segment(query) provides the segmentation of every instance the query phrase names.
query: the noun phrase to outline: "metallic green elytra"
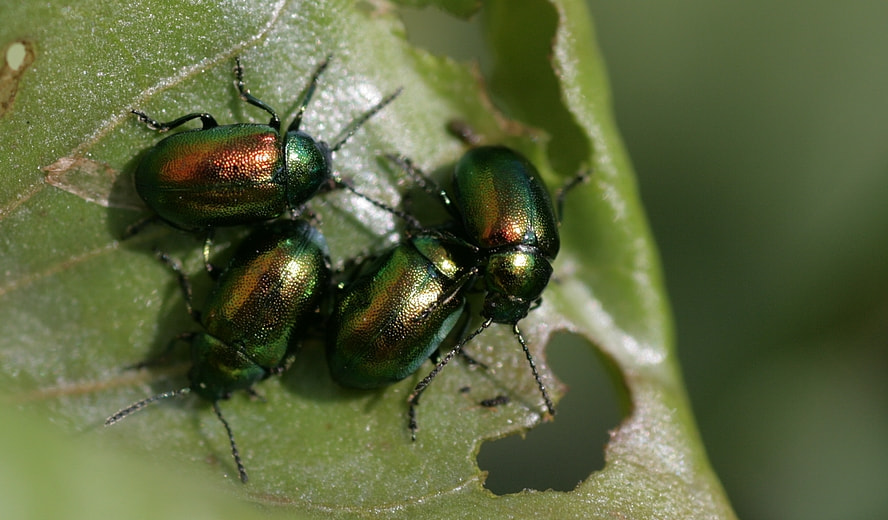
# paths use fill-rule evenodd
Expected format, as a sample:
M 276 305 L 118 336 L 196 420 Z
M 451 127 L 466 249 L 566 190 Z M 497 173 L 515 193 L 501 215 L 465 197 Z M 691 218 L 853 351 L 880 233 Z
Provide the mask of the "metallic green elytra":
M 316 319 L 318 306 L 330 282 L 331 273 L 326 242 L 320 232 L 303 221 L 282 220 L 260 226 L 253 230 L 235 252 L 230 262 L 216 282 L 202 314 L 192 309 L 190 283 L 177 264 L 164 255 L 159 255 L 177 274 L 185 296 L 187 309 L 204 330 L 179 336 L 173 341 L 189 340 L 192 365 L 188 373 L 189 387 L 160 394 L 135 403 L 108 418 L 105 425 L 111 425 L 152 402 L 193 392 L 213 403 L 214 410 L 228 432 L 232 451 L 241 480 L 246 482 L 247 475 L 239 456 L 230 427 L 219 411 L 218 400 L 226 399 L 237 390 L 250 391 L 255 383 L 282 371 L 299 338 L 297 332 L 305 328 L 311 319 Z
M 305 110 L 328 63 L 329 55 L 317 68 L 302 95 L 298 112 L 285 132 L 281 132 L 281 120 L 270 106 L 251 95 L 244 85 L 242 67 L 238 58 L 235 69 L 237 89 L 242 100 L 267 112 L 271 117 L 269 124 L 236 124 L 220 126 L 209 113 L 192 113 L 166 123 L 159 122 L 139 111 L 131 111 L 152 130 L 166 132 L 194 119 L 200 119 L 203 127 L 172 135 L 160 141 L 143 156 L 133 175 L 137 192 L 159 219 L 183 230 L 211 232 L 214 227 L 257 223 L 279 217 L 286 209 L 296 209 L 330 183 L 342 185 L 342 181 L 333 172 L 332 155 L 371 117 L 388 104 L 400 93 L 400 88 L 348 124 L 330 145 L 299 130 Z M 127 234 L 135 233 L 144 223 L 140 222 L 131 227 Z
M 204 333 L 198 334 L 191 346 L 193 366 L 188 376 L 196 393 L 210 400 L 223 398 L 234 390 L 245 389 L 279 369 L 296 339 L 293 332 L 304 328 L 308 319 L 313 317 L 330 279 L 329 255 L 323 234 L 303 221 L 283 220 L 262 226 L 253 231 L 235 253 L 231 261 L 217 281 L 201 316 Z
M 452 198 L 406 159 L 390 156 L 427 190 L 438 196 L 457 221 L 454 229 L 446 231 L 426 231 L 400 244 L 338 293 L 327 348 L 332 377 L 345 386 L 370 387 L 384 385 L 407 377 L 435 352 L 455 324 L 465 304 L 465 293 L 473 287 L 485 291 L 481 325 L 458 342 L 416 387 L 409 398 L 409 425 L 414 441 L 417 428 L 415 408 L 423 391 L 466 343 L 495 323 L 509 324 L 526 357 L 550 416 L 556 411 L 517 323 L 537 304 L 552 275 L 551 263 L 559 251 L 558 218 L 547 189 L 534 166 L 518 152 L 501 146 L 484 146 L 467 151 L 454 168 Z M 565 189 L 561 189 L 558 198 L 560 209 Z
M 468 150 L 456 164 L 453 175 L 455 204 L 458 208 L 468 239 L 482 249 L 487 249 L 522 244 L 534 247 L 547 258 L 553 258 L 557 255 L 560 245 L 557 220 L 549 194 L 535 167 L 523 156 L 511 149 L 501 146 L 485 146 Z
M 146 153 L 135 173 L 135 186 L 142 199 L 164 220 L 176 227 L 187 230 L 197 230 L 265 221 L 277 217 L 288 207 L 297 207 L 312 197 L 331 176 L 331 152 L 324 143 L 315 141 L 303 132 L 290 132 L 282 137 L 272 126 L 256 124 L 234 124 L 187 131 L 165 138 Z M 283 145 L 287 153 L 281 153 Z
M 412 374 L 436 350 L 455 324 L 464 306 L 464 299 L 460 296 L 448 298 L 464 281 L 466 260 L 454 258 L 453 252 L 435 237 L 421 235 L 405 241 L 372 262 L 365 272 L 338 292 L 335 309 L 328 328 L 329 336 L 327 355 L 332 377 L 342 385 L 358 388 L 375 388 L 397 382 Z

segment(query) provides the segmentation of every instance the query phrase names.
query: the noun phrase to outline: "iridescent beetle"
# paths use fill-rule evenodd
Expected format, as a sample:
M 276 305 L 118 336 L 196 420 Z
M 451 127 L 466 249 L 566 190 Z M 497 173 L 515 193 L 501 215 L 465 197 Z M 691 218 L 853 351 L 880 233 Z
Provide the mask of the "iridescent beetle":
M 189 341 L 192 365 L 188 373 L 189 385 L 180 389 L 162 393 L 132 404 L 109 417 L 104 424 L 111 425 L 153 402 L 193 392 L 212 403 L 214 411 L 228 433 L 231 449 L 241 480 L 247 482 L 247 474 L 239 455 L 231 428 L 222 415 L 218 402 L 239 390 L 250 391 L 254 384 L 283 370 L 284 364 L 299 338 L 297 334 L 315 314 L 322 297 L 329 285 L 331 275 L 326 241 L 319 231 L 302 220 L 280 220 L 254 229 L 242 243 L 216 282 L 202 313 L 192 309 L 190 283 L 179 266 L 163 253 L 159 255 L 177 274 L 184 293 L 188 310 L 204 330 L 179 335 L 173 341 Z
M 390 157 L 424 187 L 439 196 L 444 206 L 452 213 L 457 225 L 453 231 L 422 230 L 372 262 L 356 279 L 339 290 L 328 334 L 327 357 L 333 378 L 347 387 L 370 388 L 385 386 L 409 376 L 438 349 L 465 309 L 465 293 L 474 286 L 486 292 L 481 313 L 483 324 L 460 340 L 416 386 L 409 398 L 409 426 L 413 440 L 417 429 L 416 410 L 422 392 L 463 346 L 494 323 L 509 324 L 524 352 L 549 414 L 554 415 L 554 407 L 518 324 L 539 301 L 552 273 L 552 265 L 560 246 L 558 227 L 564 194 L 587 176 L 582 174 L 558 191 L 558 214 L 535 167 L 522 154 L 502 146 L 483 146 L 471 149 L 457 162 L 453 175 L 453 198 L 427 178 L 406 158 Z

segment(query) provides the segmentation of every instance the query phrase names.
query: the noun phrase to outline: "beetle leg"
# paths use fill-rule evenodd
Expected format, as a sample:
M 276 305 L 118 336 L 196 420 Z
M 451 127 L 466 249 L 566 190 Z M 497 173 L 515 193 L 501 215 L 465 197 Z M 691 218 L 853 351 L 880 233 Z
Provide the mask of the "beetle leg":
M 245 86 L 243 78 L 243 67 L 238 56 L 236 57 L 235 76 L 235 85 L 242 100 L 267 112 L 271 115 L 271 119 L 269 125 L 277 131 L 279 131 L 281 125 L 279 117 L 274 110 L 269 105 L 253 96 Z
M 139 121 L 145 124 L 149 129 L 161 132 L 165 132 L 175 128 L 191 120 L 200 118 L 202 123 L 203 130 L 219 126 L 214 117 L 207 113 L 192 113 L 181 117 L 170 122 L 164 123 L 159 122 L 151 118 L 143 112 L 135 110 L 130 111 L 137 116 Z

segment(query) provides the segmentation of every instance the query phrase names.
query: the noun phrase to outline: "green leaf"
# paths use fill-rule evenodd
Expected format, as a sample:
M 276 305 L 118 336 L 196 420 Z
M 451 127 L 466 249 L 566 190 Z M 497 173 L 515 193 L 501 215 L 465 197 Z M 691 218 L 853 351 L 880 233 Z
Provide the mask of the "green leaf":
M 29 66 L 0 75 L 0 93 L 5 111 L 0 117 L 0 321 L 0 378 L 6 403 L 44 415 L 62 431 L 77 432 L 116 450 L 148 453 L 175 478 L 176 468 L 223 487 L 245 499 L 294 517 L 530 517 L 733 518 L 733 514 L 700 444 L 676 364 L 671 326 L 657 259 L 638 199 L 631 170 L 613 123 L 604 72 L 584 4 L 566 0 L 549 2 L 490 2 L 482 12 L 492 60 L 487 92 L 471 65 L 432 55 L 409 44 L 394 7 L 383 3 L 320 5 L 314 2 L 165 4 L 160 2 L 26 3 L 0 8 L 0 45 L 20 44 L 35 57 Z M 210 111 L 222 123 L 265 120 L 266 115 L 240 101 L 231 85 L 233 58 L 241 55 L 250 92 L 288 115 L 314 66 L 329 52 L 334 55 L 302 126 L 309 133 L 331 140 L 352 118 L 400 86 L 404 94 L 365 125 L 336 155 L 336 167 L 364 193 L 396 205 L 405 179 L 377 158 L 384 153 L 404 153 L 430 172 L 442 173 L 464 149 L 444 128 L 454 117 L 466 120 L 489 142 L 505 142 L 532 157 L 552 187 L 590 166 L 593 180 L 568 194 L 557 272 L 543 303 L 520 324 L 556 398 L 565 391 L 545 365 L 544 349 L 552 332 L 565 329 L 580 335 L 610 360 L 626 414 L 605 448 L 607 464 L 570 492 L 527 492 L 497 497 L 486 490 L 474 457 L 482 441 L 518 432 L 541 422 L 542 402 L 523 355 L 508 327 L 496 326 L 468 345 L 472 355 L 492 368 L 486 372 L 454 361 L 423 396 L 418 442 L 408 441 L 405 398 L 430 366 L 400 383 L 374 393 L 340 388 L 328 376 L 321 343 L 308 340 L 289 371 L 256 387 L 264 402 L 240 394 L 220 404 L 233 428 L 252 481 L 239 485 L 225 432 L 206 403 L 193 397 L 157 404 L 106 430 L 103 418 L 138 399 L 187 384 L 184 362 L 159 369 L 127 370 L 129 366 L 159 352 L 179 332 L 193 330 L 172 275 L 152 257 L 152 246 L 184 259 L 196 282 L 198 307 L 211 282 L 201 271 L 198 240 L 158 225 L 124 242 L 117 239 L 143 212 L 128 183 L 139 155 L 159 139 L 128 113 L 135 107 L 165 121 L 193 111 Z M 397 241 L 399 222 L 346 193 L 332 193 L 312 202 L 337 263 Z M 144 479 L 138 461 L 95 470 L 115 473 L 105 494 L 88 495 L 97 502 L 112 500 Z M 492 411 L 479 408 L 474 397 L 507 394 L 513 401 Z M 27 491 L 35 505 L 53 491 L 35 485 Z M 221 232 L 220 248 L 238 239 L 239 230 Z M 53 470 L 79 476 L 86 469 L 57 467 Z M 13 443 L 0 450 L 42 449 Z M 452 12 L 468 13 L 472 2 L 462 2 Z M 469 385 L 472 398 L 458 390 Z

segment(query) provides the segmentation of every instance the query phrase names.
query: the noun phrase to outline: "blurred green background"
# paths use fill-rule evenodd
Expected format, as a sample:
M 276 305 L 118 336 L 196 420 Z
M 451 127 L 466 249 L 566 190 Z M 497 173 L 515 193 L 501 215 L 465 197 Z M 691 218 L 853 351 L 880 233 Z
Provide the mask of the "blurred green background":
M 888 281 L 888 2 L 790 2 L 632 1 L 590 0 L 589 4 L 610 75 L 617 120 L 636 168 L 643 198 L 661 254 L 677 325 L 679 353 L 689 392 L 707 450 L 740 518 L 759 519 L 888 519 Z M 466 46 L 447 51 L 463 59 L 478 49 L 469 29 L 436 21 L 412 37 L 436 51 L 456 42 Z M 407 16 L 408 25 L 421 22 L 427 15 Z M 581 383 L 567 378 L 573 392 Z
M 610 74 L 618 122 L 639 176 L 642 195 L 661 254 L 677 325 L 679 353 L 692 403 L 712 462 L 741 519 L 888 519 L 888 200 L 888 2 L 613 2 L 601 0 L 589 2 Z

